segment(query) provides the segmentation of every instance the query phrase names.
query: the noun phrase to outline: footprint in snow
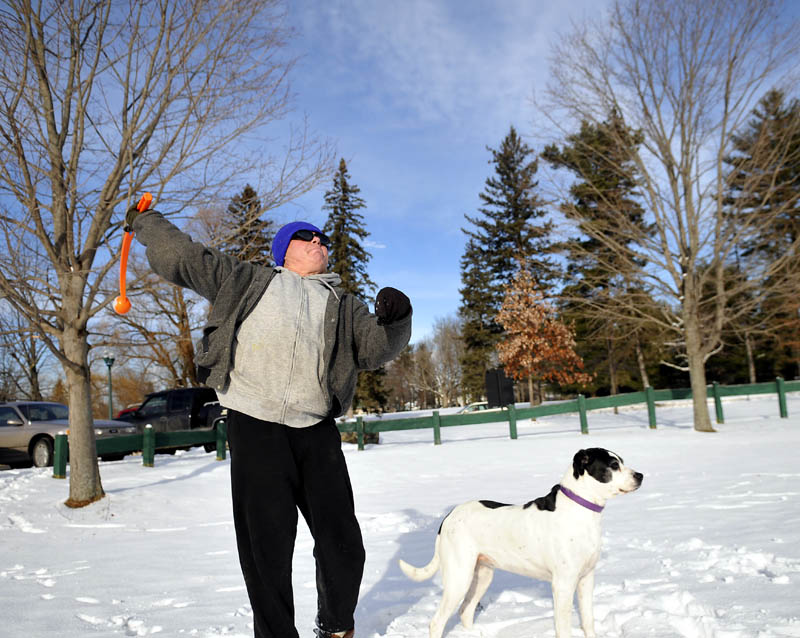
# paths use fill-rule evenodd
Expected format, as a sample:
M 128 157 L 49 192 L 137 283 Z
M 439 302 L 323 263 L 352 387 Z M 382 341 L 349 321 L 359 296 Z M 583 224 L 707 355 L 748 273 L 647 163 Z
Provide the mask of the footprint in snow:
M 46 531 L 35 527 L 23 517 L 15 514 L 9 514 L 8 519 L 13 527 L 14 527 L 25 533 L 38 534 L 42 534 Z

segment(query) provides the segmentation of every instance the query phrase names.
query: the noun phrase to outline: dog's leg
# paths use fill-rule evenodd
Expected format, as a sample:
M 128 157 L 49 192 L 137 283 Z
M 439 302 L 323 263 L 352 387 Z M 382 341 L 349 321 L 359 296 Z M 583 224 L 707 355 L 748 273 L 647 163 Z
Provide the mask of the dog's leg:
M 577 592 L 578 604 L 581 620 L 581 626 L 586 638 L 595 638 L 593 608 L 594 569 L 580 579 L 577 585 Z
M 577 579 L 566 575 L 559 575 L 552 581 L 552 590 L 554 602 L 554 618 L 556 638 L 569 638 L 571 635 L 571 630 L 572 624 L 571 619 L 574 597 L 577 583 Z
M 469 589 L 473 578 L 473 570 L 470 566 L 476 565 L 477 555 L 467 556 L 442 556 L 441 565 L 441 572 L 443 592 L 439 606 L 430 624 L 430 638 L 441 638 L 447 622 L 457 608 L 459 603 L 464 597 Z
M 474 573 L 472 583 L 459 612 L 462 624 L 466 629 L 471 629 L 473 625 L 475 611 L 478 604 L 488 588 L 492 580 L 494 571 L 493 568 L 479 562 L 476 567 Z

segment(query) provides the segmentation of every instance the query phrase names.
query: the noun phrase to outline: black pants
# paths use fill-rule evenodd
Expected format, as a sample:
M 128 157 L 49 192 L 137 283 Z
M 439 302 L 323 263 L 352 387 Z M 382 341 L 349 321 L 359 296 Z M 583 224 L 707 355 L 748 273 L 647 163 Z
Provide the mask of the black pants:
M 240 562 L 253 612 L 256 638 L 298 638 L 294 622 L 294 609 L 291 574 L 299 508 L 314 538 L 318 600 L 317 626 L 332 633 L 352 628 L 365 557 L 360 529 L 355 516 L 352 488 L 341 447 L 340 435 L 332 418 L 307 428 L 292 428 L 284 425 L 260 420 L 228 409 L 227 428 L 231 454 L 231 477 L 234 520 Z

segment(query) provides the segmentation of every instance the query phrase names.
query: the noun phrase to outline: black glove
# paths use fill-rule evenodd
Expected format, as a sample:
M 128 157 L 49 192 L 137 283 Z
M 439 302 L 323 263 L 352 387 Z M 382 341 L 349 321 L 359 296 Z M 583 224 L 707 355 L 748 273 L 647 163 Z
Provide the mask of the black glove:
M 125 219 L 124 232 L 132 232 L 134 220 L 141 214 L 136 205 L 132 205 L 126 212 Z M 153 209 L 148 209 L 144 212 L 151 212 Z
M 378 318 L 377 325 L 385 325 L 404 318 L 411 312 L 411 304 L 409 299 L 403 292 L 391 287 L 385 287 L 380 290 L 377 295 L 375 305 L 375 313 Z

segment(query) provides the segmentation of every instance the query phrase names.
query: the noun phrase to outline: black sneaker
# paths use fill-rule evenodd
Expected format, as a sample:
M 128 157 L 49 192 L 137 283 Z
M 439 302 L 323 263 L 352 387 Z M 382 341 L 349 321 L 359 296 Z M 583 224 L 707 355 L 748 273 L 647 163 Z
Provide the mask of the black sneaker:
M 317 638 L 354 638 L 354 629 L 352 629 L 345 631 L 333 633 L 328 632 L 319 628 L 315 628 L 314 633 Z

